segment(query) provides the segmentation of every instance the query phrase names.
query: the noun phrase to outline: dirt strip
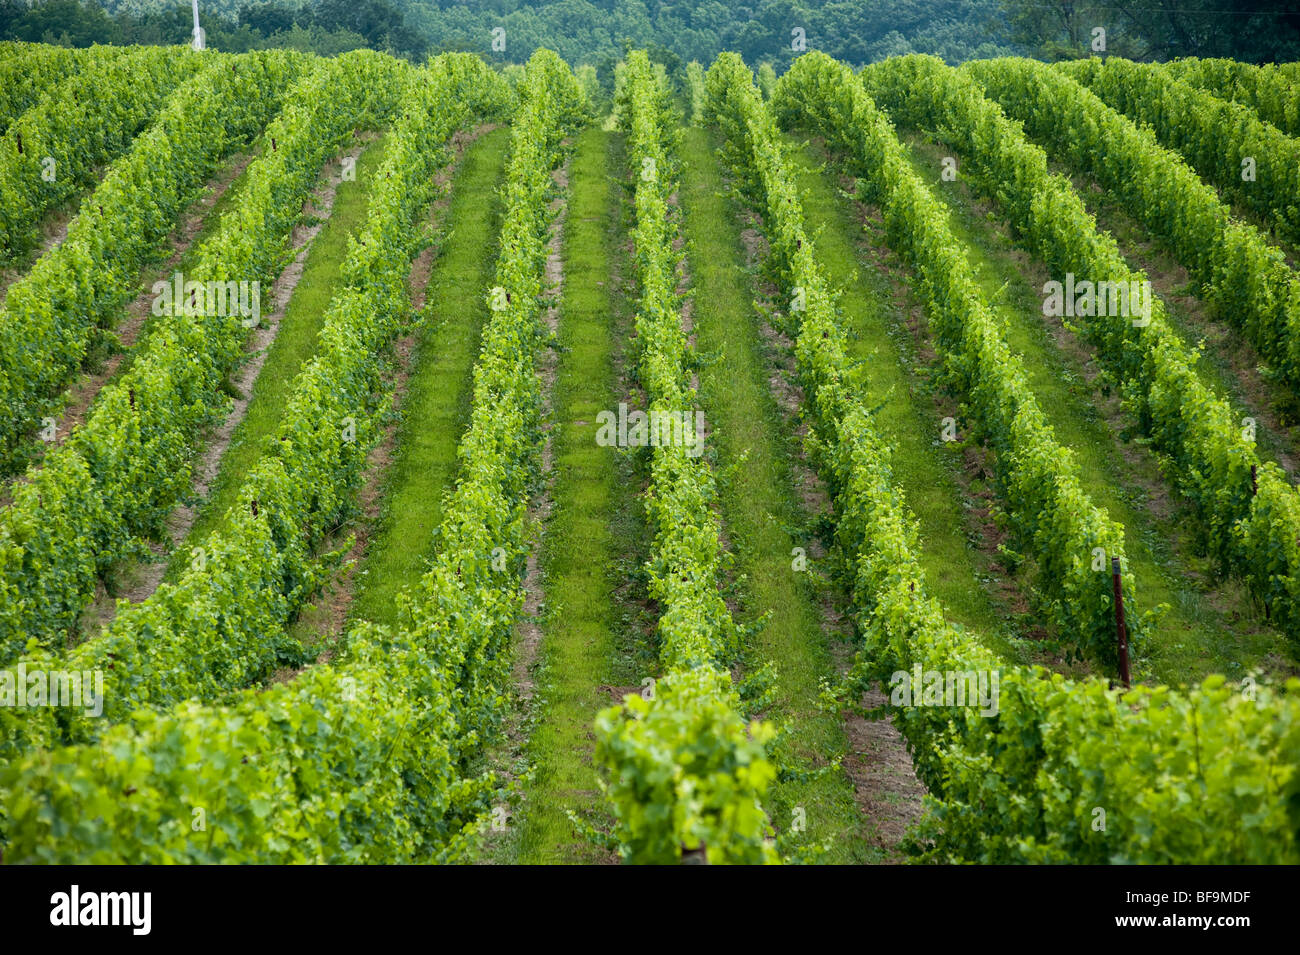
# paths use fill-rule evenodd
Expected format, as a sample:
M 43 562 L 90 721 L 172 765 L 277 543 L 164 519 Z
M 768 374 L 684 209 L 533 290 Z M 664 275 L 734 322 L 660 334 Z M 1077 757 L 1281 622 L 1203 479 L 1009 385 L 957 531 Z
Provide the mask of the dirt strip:
M 413 328 L 395 342 L 390 377 L 392 396 L 391 413 L 377 443 L 370 451 L 358 496 L 359 515 L 348 527 L 339 529 L 323 549 L 339 546 L 350 532 L 353 539 L 341 568 L 318 596 L 304 607 L 300 616 L 310 627 L 313 639 L 305 641 L 309 647 L 323 647 L 316 664 L 329 663 L 343 634 L 356 590 L 356 576 L 372 540 L 381 512 L 388 469 L 397 457 L 401 407 L 409 388 L 420 331 Z M 413 315 L 424 309 L 437 252 L 435 244 L 421 251 L 413 263 L 408 281 Z M 454 176 L 464 152 L 479 138 L 497 128 L 496 124 L 486 124 L 471 130 L 456 131 L 450 143 L 454 159 L 435 176 L 440 189 L 445 189 Z M 431 207 L 427 221 L 432 228 L 446 230 L 445 217 L 452 198 L 448 190 Z M 304 668 L 285 668 L 272 675 L 271 682 L 285 682 L 297 676 Z
M 56 447 L 64 442 L 72 430 L 84 424 L 94 400 L 105 385 L 116 377 L 133 350 L 150 313 L 156 296 L 146 276 L 139 296 L 127 307 L 124 320 L 113 330 L 119 348 L 92 373 L 85 374 L 68 391 L 65 407 L 56 421 L 56 436 L 51 445 Z M 209 182 L 202 197 L 188 211 L 182 224 L 170 237 L 171 252 L 165 262 L 151 271 L 151 276 L 166 277 L 189 250 L 208 215 L 242 173 L 253 158 L 253 154 L 242 154 L 218 176 Z
M 517 629 L 518 635 L 513 673 L 517 696 L 524 707 L 532 699 L 536 688 L 534 671 L 542 638 L 541 615 L 545 599 L 538 559 L 540 544 L 528 551 L 524 583 L 525 597 L 521 621 Z M 552 431 L 554 427 L 552 394 L 557 376 L 558 354 L 554 348 L 548 346 L 543 348 L 536 365 L 542 393 L 543 439 L 541 451 L 542 465 L 541 487 L 529 507 L 527 519 L 539 540 L 549 520 L 553 507 L 551 486 L 554 479 Z M 564 278 L 562 243 L 567 207 L 565 199 L 569 189 L 568 161 L 551 175 L 560 193 L 549 206 L 556 215 L 552 228 L 545 271 L 547 307 L 542 314 L 542 322 L 549 338 L 554 340 L 559 327 L 559 309 Z
M 167 542 L 149 545 L 155 560 L 134 565 L 126 575 L 129 582 L 114 596 L 110 596 L 101 581 L 95 599 L 82 618 L 81 635 L 93 635 L 99 627 L 108 626 L 116 616 L 119 597 L 137 604 L 147 599 L 156 591 L 166 572 L 169 554 L 188 534 L 220 468 L 221 461 L 235 430 L 246 414 L 256 380 L 266 360 L 288 305 L 301 278 L 312 242 L 329 218 L 341 179 L 339 174 L 345 160 L 355 162 L 370 137 L 359 137 L 345 153 L 325 165 L 316 188 L 304 207 L 302 219 L 290 235 L 290 248 L 294 250 L 294 258 L 278 277 L 271 290 L 272 310 L 252 333 L 246 347 L 249 358 L 237 371 L 232 382 L 236 397 L 226 418 L 210 437 L 193 472 L 190 501 L 179 504 L 167 520 Z

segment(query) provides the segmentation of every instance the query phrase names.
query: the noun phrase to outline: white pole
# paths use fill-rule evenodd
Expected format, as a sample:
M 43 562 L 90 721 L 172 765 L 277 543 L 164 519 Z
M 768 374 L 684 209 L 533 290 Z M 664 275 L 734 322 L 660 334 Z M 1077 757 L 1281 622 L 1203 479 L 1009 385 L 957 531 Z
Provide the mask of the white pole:
M 192 45 L 195 50 L 203 50 L 205 47 L 205 40 L 200 25 L 198 7 L 198 0 L 192 0 L 193 20 L 193 38 Z

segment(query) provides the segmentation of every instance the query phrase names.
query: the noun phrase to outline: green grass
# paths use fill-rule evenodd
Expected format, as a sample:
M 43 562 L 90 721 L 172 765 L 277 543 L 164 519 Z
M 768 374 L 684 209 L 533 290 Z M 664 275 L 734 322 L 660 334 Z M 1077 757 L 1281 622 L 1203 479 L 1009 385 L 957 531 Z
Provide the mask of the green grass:
M 786 724 L 776 758 L 790 768 L 818 769 L 847 746 L 838 717 L 816 708 L 823 680 L 833 677 L 834 667 L 815 592 L 806 574 L 794 569 L 794 547 L 810 545 L 806 532 L 791 533 L 808 522 L 793 493 L 793 473 L 787 428 L 771 391 L 754 302 L 754 287 L 747 273 L 735 211 L 722 195 L 723 183 L 715 141 L 702 129 L 689 129 L 684 136 L 681 199 L 694 297 L 694 328 L 698 352 L 710 358 L 700 370 L 700 390 L 713 441 L 720 481 L 722 515 L 740 578 L 741 604 L 738 621 L 749 626 L 767 619 L 750 641 L 748 657 L 775 665 L 775 711 L 767 714 Z M 828 863 L 863 862 L 862 818 L 856 806 L 851 783 L 841 771 L 778 782 L 766 805 L 777 831 L 789 830 L 795 809 L 804 810 L 807 827 L 801 838 L 793 832 L 790 847 L 829 843 Z
M 839 306 L 852 360 L 868 367 L 862 384 L 864 405 L 875 409 L 876 427 L 893 442 L 892 473 L 919 525 L 922 545 L 919 556 L 930 592 L 941 602 L 948 619 L 980 635 L 989 646 L 1012 659 L 1026 659 L 1026 650 L 1006 624 L 988 589 L 1007 573 L 978 551 L 970 540 L 965 510 L 970 505 L 953 474 L 961 461 L 953 445 L 941 441 L 941 417 L 926 393 L 929 389 L 902 314 L 895 308 L 893 293 L 885 276 L 859 261 L 860 228 L 851 201 L 843 197 L 831 170 L 821 168 L 821 156 L 809 148 L 790 152 L 802 198 L 808 231 L 812 234 L 818 261 L 832 287 L 842 291 Z
M 472 387 L 472 371 L 487 310 L 486 295 L 492 279 L 500 214 L 499 191 L 509 145 L 509 129 L 501 128 L 484 135 L 464 152 L 453 179 L 450 205 L 444 219 L 452 230 L 441 246 L 429 281 L 424 315 L 427 326 L 421 333 L 401 411 L 402 419 L 397 438 L 397 452 L 385 479 L 383 512 L 359 574 L 349 618 L 391 624 L 397 623 L 397 594 L 414 584 L 425 571 L 442 517 L 443 494 L 452 486 L 456 473 L 458 440 L 468 420 Z
M 236 500 L 245 477 L 263 456 L 266 438 L 274 433 L 299 372 L 319 348 L 319 333 L 340 279 L 350 236 L 355 235 L 367 220 L 368 196 L 367 186 L 383 158 L 385 139 L 372 142 L 358 157 L 356 179 L 339 184 L 330 217 L 312 242 L 300 281 L 296 285 L 264 364 L 254 384 L 245 416 L 234 430 L 209 493 L 187 538 L 172 557 L 165 579 L 174 580 L 188 566 L 190 549 L 219 526 L 231 504 Z
M 526 754 L 534 770 L 526 788 L 517 843 L 501 847 L 515 861 L 532 864 L 592 862 L 606 854 L 580 839 L 565 812 L 571 809 L 594 823 L 602 810 L 593 763 L 592 725 L 598 710 L 615 702 L 603 686 L 627 679 L 620 668 L 620 630 L 625 609 L 618 594 L 641 531 L 634 490 L 621 470 L 618 451 L 596 444 L 597 413 L 617 407 L 616 321 L 628 312 L 627 300 L 615 283 L 614 268 L 620 234 L 621 190 L 609 170 L 621 168 L 620 137 L 591 127 L 577 138 L 570 166 L 570 194 L 562 244 L 564 274 L 558 331 L 560 352 L 552 399 L 553 509 L 545 529 L 541 562 L 545 594 L 539 674 L 539 701 Z
M 1036 284 L 1010 237 L 976 206 L 965 182 L 939 183 L 936 171 L 947 150 L 913 137 L 909 141 L 913 170 L 935 185 L 932 190 L 949 208 L 949 224 L 964 247 L 983 295 L 995 307 L 1010 347 L 1023 357 L 1028 381 L 1059 441 L 1074 452 L 1085 491 L 1125 528 L 1126 553 L 1138 587 L 1136 605 L 1140 612 L 1164 603 L 1169 607 L 1135 661 L 1134 678 L 1177 684 L 1196 682 L 1213 671 L 1239 677 L 1252 668 L 1285 665 L 1285 640 L 1265 625 L 1238 584 L 1213 579 L 1207 560 L 1195 556 L 1187 521 L 1176 507 L 1159 511 L 1151 504 L 1167 490 L 1153 458 L 1144 452 L 1128 457 L 1102 411 L 1077 359 L 1059 347 L 1042 317 L 1041 283 Z

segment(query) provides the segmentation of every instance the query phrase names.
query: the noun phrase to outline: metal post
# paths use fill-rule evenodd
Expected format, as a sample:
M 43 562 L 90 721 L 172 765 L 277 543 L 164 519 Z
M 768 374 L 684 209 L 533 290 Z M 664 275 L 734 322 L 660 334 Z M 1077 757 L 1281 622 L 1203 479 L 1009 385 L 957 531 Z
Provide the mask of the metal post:
M 192 40 L 192 48 L 199 52 L 205 48 L 205 40 L 200 25 L 198 7 L 198 0 L 192 0 L 193 23 Z
M 1127 639 L 1123 601 L 1120 561 L 1118 557 L 1112 557 L 1112 576 L 1115 614 L 1117 631 L 1120 677 L 1126 689 L 1130 686 L 1130 675 Z

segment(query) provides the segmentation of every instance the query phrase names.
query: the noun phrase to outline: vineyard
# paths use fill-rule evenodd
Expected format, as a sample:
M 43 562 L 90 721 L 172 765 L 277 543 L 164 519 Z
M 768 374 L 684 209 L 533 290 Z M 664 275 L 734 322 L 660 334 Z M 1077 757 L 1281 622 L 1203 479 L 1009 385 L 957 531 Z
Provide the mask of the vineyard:
M 233 53 L 157 47 L 0 46 L 0 863 L 1068 863 L 1300 864 L 1300 71 L 1220 60 L 943 60 L 908 54 L 854 69 L 817 51 L 755 74 L 736 53 L 673 70 L 638 50 L 619 61 L 611 84 L 545 50 L 503 70 L 470 53 L 440 53 L 421 65 L 364 49 L 329 58 L 288 50 Z

